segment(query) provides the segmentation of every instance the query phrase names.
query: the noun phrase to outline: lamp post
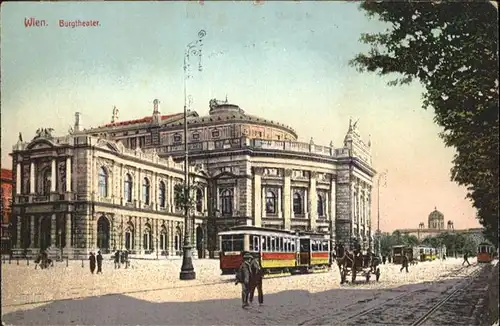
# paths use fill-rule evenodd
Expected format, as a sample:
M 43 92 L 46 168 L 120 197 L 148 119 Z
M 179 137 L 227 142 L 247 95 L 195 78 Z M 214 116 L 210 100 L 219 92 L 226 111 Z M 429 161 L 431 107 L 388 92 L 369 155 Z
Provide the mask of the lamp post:
M 190 220 L 189 216 L 190 210 L 190 200 L 189 177 L 188 145 L 188 138 L 187 134 L 188 130 L 187 119 L 187 115 L 188 111 L 187 106 L 187 93 L 186 84 L 189 77 L 189 61 L 191 55 L 198 56 L 199 60 L 199 71 L 201 71 L 202 40 L 206 35 L 206 30 L 200 30 L 198 33 L 198 39 L 189 43 L 186 47 L 185 51 L 183 68 L 184 70 L 184 148 L 185 152 L 184 163 L 184 168 L 185 172 L 184 179 L 184 230 L 183 259 L 180 274 L 180 280 L 192 280 L 196 278 L 196 273 L 195 273 L 192 261 L 192 247 L 190 241 L 190 232 L 188 227 Z
M 386 170 L 385 170 L 378 175 L 377 184 L 377 256 L 381 256 L 381 246 L 380 239 L 381 241 L 380 221 L 380 182 L 382 177 L 386 177 L 388 171 Z
M 60 254 L 60 260 L 63 261 L 63 254 L 62 237 L 62 231 L 60 228 L 58 231 L 59 242 L 58 240 L 59 244 Z

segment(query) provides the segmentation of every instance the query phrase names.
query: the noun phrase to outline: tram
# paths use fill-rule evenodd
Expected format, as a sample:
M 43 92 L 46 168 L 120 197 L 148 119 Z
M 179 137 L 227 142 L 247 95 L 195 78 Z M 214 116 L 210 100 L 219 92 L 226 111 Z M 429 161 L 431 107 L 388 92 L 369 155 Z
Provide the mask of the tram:
M 495 251 L 495 248 L 491 245 L 487 243 L 481 243 L 478 245 L 477 254 L 477 262 L 480 263 L 490 263 L 493 259 Z
M 218 233 L 220 250 L 219 258 L 222 275 L 234 274 L 242 263 L 244 252 L 248 252 L 254 257 L 258 259 L 265 274 L 299 273 L 323 270 L 328 270 L 331 266 L 331 257 L 330 238 L 329 234 L 299 231 L 295 232 L 291 231 L 251 226 L 235 226 L 231 230 Z

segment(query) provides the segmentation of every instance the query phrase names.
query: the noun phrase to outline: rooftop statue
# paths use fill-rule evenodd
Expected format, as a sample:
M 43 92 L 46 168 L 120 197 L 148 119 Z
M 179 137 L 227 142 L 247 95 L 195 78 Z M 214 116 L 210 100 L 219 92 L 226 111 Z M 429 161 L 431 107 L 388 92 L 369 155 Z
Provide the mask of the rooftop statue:
M 55 130 L 52 128 L 39 128 L 36 132 L 36 137 L 35 135 L 34 139 L 43 138 L 53 138 L 52 132 Z

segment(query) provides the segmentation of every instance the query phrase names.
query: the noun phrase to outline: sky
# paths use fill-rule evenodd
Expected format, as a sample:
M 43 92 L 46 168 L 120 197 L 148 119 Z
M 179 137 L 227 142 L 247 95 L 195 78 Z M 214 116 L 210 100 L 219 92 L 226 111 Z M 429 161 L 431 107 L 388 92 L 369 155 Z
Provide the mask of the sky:
M 445 215 L 445 222 L 452 219 L 456 229 L 479 227 L 471 202 L 465 199 L 466 190 L 449 180 L 454 150 L 445 146 L 437 134 L 442 130 L 433 121 L 433 111 L 422 109 L 422 87 L 417 83 L 406 86 L 391 87 L 386 85 L 391 78 L 368 73 L 359 73 L 347 63 L 358 53 L 367 51 L 368 47 L 359 42 L 360 33 L 383 31 L 387 26 L 366 17 L 355 2 L 266 2 L 258 5 L 251 2 L 196 2 L 5 2 L 1 8 L 1 167 L 11 167 L 10 152 L 21 131 L 25 141 L 32 139 L 39 127 L 53 127 L 56 135 L 64 135 L 74 122 L 74 112 L 82 112 L 81 123 L 86 128 L 109 123 L 114 105 L 120 110 L 120 121 L 152 115 L 154 98 L 160 99 L 162 114 L 183 112 L 183 59 L 186 45 L 197 38 L 198 31 L 205 30 L 201 72 L 194 70 L 186 86 L 192 98 L 192 108 L 202 115 L 208 114 L 208 100 L 215 98 L 237 104 L 248 113 L 290 125 L 298 132 L 300 141 L 308 142 L 312 136 L 316 144 L 341 147 L 351 118 L 358 121 L 358 130 L 365 141 L 371 138 L 374 169 L 381 171 L 387 170 L 387 177 L 380 187 L 380 227 L 384 232 L 399 228 L 417 228 L 420 222 L 427 224 L 428 215 L 435 207 Z M 69 28 L 59 26 L 59 20 L 99 21 L 98 26 Z M 375 229 L 377 224 L 377 177 L 374 177 L 372 220 Z M 31 18 L 47 21 L 45 27 L 25 27 L 25 21 Z

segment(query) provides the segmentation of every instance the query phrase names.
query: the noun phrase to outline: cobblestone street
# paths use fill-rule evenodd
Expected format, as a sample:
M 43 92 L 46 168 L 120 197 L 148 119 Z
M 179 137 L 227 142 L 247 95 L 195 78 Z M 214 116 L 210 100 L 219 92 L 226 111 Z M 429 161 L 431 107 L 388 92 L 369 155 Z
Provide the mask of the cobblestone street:
M 196 260 L 197 281 L 185 282 L 177 280 L 181 261 L 133 261 L 131 269 L 113 270 L 111 262 L 106 262 L 103 275 L 91 275 L 86 265 L 83 269 L 78 261 L 72 261 L 67 268 L 64 263 L 57 263 L 54 269 L 36 271 L 32 265 L 2 264 L 2 318 L 7 324 L 24 325 L 100 324 L 141 325 L 162 325 L 282 324 L 307 325 L 339 323 L 348 325 L 357 315 L 357 322 L 404 323 L 404 318 L 412 318 L 411 312 L 403 316 L 397 303 L 412 307 L 412 311 L 433 303 L 444 293 L 481 267 L 476 266 L 462 267 L 458 258 L 414 265 L 408 274 L 400 273 L 397 265 L 382 265 L 382 276 L 380 282 L 349 284 L 340 286 L 337 268 L 328 273 L 272 278 L 265 280 L 265 304 L 259 307 L 255 304 L 248 309 L 241 309 L 240 298 L 241 287 L 234 285 L 230 276 L 220 276 L 217 260 Z M 376 308 L 390 299 L 396 306 L 384 311 L 375 309 L 366 314 L 367 309 Z

